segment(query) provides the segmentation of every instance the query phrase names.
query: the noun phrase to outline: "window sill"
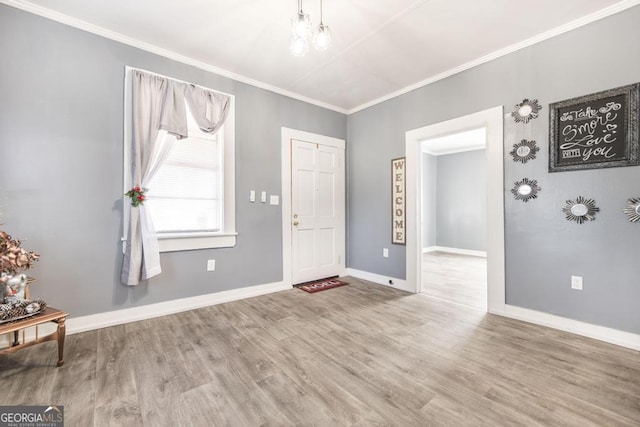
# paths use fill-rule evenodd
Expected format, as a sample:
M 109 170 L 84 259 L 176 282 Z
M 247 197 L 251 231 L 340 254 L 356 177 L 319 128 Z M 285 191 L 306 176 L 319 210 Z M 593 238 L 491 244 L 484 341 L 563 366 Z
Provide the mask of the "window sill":
M 232 233 L 192 233 L 178 234 L 158 235 L 158 240 L 159 252 L 166 252 L 181 251 L 201 249 L 234 247 L 236 244 L 237 233 Z

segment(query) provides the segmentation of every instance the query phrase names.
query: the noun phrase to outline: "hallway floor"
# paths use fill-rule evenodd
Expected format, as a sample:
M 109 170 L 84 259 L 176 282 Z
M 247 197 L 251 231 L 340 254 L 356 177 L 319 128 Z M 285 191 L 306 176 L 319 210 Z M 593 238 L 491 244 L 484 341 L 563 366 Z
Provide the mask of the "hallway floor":
M 430 252 L 423 254 L 423 294 L 429 296 L 483 311 L 487 310 L 487 259 L 483 257 L 455 254 L 443 252 Z

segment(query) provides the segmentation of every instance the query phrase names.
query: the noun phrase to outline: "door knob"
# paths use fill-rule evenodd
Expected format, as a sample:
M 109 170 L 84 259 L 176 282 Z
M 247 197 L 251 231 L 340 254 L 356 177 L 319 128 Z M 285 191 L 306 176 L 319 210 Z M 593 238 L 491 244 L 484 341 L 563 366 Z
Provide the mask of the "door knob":
M 298 221 L 294 221 L 293 224 L 294 226 L 298 226 L 299 224 L 299 222 Z

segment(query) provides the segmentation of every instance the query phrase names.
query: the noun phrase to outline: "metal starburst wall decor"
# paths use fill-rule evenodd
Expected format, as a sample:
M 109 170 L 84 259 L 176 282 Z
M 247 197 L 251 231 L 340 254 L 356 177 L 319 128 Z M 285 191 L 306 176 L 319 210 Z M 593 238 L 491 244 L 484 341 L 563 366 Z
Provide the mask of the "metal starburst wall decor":
M 595 220 L 595 214 L 600 210 L 596 205 L 594 199 L 587 199 L 579 195 L 576 200 L 567 200 L 566 205 L 562 210 L 565 215 L 567 220 L 572 221 L 576 221 L 579 225 L 586 221 L 591 221 Z
M 523 123 L 525 124 L 534 119 L 538 117 L 539 113 L 542 108 L 537 99 L 524 99 L 520 104 L 516 104 L 514 110 L 511 114 L 516 123 Z
M 520 143 L 514 144 L 512 150 L 509 154 L 513 157 L 513 161 L 516 162 L 527 163 L 527 161 L 535 159 L 537 153 L 540 149 L 536 146 L 536 141 L 523 139 Z
M 640 198 L 629 198 L 627 202 L 629 204 L 622 211 L 627 215 L 630 222 L 640 222 Z
M 520 200 L 527 203 L 530 199 L 536 199 L 538 192 L 542 190 L 537 184 L 537 180 L 533 179 L 523 178 L 522 180 L 514 183 L 514 186 L 511 190 L 511 192 L 514 196 L 516 200 Z

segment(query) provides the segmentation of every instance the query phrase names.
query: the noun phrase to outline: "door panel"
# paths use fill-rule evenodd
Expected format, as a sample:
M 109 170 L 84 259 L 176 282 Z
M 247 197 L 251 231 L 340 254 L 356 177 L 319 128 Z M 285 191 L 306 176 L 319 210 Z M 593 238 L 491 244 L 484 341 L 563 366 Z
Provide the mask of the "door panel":
M 332 173 L 321 172 L 319 175 L 318 192 L 318 216 L 323 217 L 329 217 L 331 218 L 335 216 L 335 197 L 336 199 L 335 190 L 335 175 Z
M 320 230 L 319 237 L 319 249 L 320 247 L 319 263 L 321 267 L 327 267 L 332 265 L 336 263 L 337 259 L 336 247 L 335 234 L 335 230 L 332 228 L 325 228 Z
M 309 197 L 314 193 L 315 183 L 314 174 L 312 170 L 299 170 L 297 176 L 299 181 L 296 187 L 296 195 L 298 202 L 297 215 L 302 216 L 313 217 L 315 214 L 315 201 L 313 197 Z
M 292 160 L 292 278 L 294 284 L 310 281 L 340 274 L 344 250 L 344 149 L 296 140 L 291 140 Z
M 302 271 L 307 271 L 311 270 L 314 266 L 314 260 L 315 232 L 313 229 L 308 229 L 304 230 L 299 230 L 298 232 L 299 248 L 298 252 L 299 260 L 299 269 Z

